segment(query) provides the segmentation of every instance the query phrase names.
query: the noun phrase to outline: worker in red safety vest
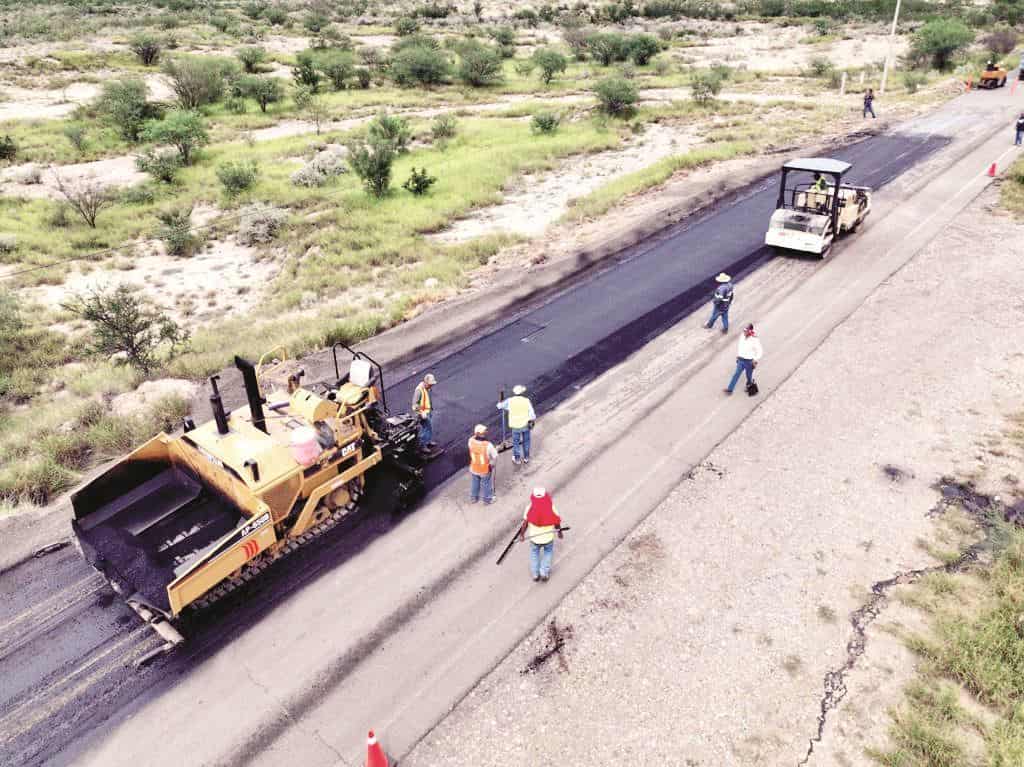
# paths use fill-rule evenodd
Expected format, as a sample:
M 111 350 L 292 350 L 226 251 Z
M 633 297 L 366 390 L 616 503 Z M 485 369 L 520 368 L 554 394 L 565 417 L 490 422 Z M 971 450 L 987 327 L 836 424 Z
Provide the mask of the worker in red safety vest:
M 526 396 L 526 387 L 522 385 L 516 385 L 513 389 L 513 396 L 498 403 L 497 408 L 507 411 L 508 425 L 512 434 L 513 464 L 530 463 L 531 431 L 536 420 L 536 416 L 532 403 Z
M 421 450 L 430 451 L 436 448 L 436 444 L 433 440 L 432 429 L 432 405 L 430 391 L 437 382 L 433 374 L 428 373 L 416 387 L 414 391 L 412 406 L 412 411 L 418 415 L 420 427 L 419 436 L 419 445 Z
M 476 503 L 482 495 L 485 504 L 492 504 L 495 499 L 493 477 L 494 462 L 498 460 L 498 453 L 496 448 L 486 437 L 487 429 L 485 425 L 479 424 L 474 427 L 474 435 L 468 440 L 469 458 L 469 471 L 471 478 L 470 503 Z
M 530 571 L 534 581 L 548 581 L 552 564 L 555 534 L 562 539 L 561 519 L 554 507 L 552 498 L 543 487 L 535 487 L 529 505 L 524 512 L 522 524 L 519 531 L 519 538 L 521 542 L 528 539 L 530 543 Z

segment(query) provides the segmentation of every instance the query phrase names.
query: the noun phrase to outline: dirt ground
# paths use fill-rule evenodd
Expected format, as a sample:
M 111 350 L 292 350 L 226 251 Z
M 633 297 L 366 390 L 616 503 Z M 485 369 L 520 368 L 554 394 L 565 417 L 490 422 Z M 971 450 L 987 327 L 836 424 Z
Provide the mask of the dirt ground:
M 1009 418 L 1024 408 L 1024 355 L 1005 340 L 1024 319 L 1021 302 L 990 300 L 988 287 L 999 283 L 1010 296 L 1024 292 L 1016 255 L 1024 246 L 1024 226 L 987 211 L 996 197 L 990 189 L 910 263 L 890 278 L 645 521 L 570 594 L 556 610 L 402 761 L 410 767 L 471 764 L 512 766 L 542 763 L 726 765 L 790 765 L 801 763 L 815 734 L 827 673 L 844 665 L 853 628 L 848 618 L 864 603 L 869 586 L 898 572 L 935 563 L 918 542 L 933 537 L 935 522 L 927 515 L 940 497 L 934 485 L 943 474 L 976 481 L 990 491 L 1007 492 L 1003 478 L 1019 467 L 1020 456 L 997 448 Z M 912 668 L 908 654 L 895 643 L 878 641 L 877 627 L 869 632 L 867 651 L 844 681 L 850 692 L 829 719 L 809 765 L 867 765 L 865 745 L 885 745 L 885 708 L 897 702 Z M 775 262 L 737 292 L 768 290 L 775 281 L 800 279 L 805 263 Z M 696 316 L 671 331 L 678 348 L 689 348 L 703 332 Z M 642 359 L 635 375 L 649 378 L 671 359 Z M 765 338 L 764 372 L 770 370 L 771 338 Z M 566 519 L 587 510 L 563 509 Z

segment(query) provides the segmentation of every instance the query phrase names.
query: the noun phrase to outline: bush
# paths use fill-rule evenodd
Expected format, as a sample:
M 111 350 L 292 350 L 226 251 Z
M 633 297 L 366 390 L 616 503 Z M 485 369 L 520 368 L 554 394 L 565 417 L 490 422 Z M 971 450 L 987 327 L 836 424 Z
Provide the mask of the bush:
M 166 358 L 170 358 L 187 344 L 189 333 L 163 313 L 143 303 L 137 292 L 124 284 L 109 292 L 95 290 L 88 294 L 77 296 L 63 304 L 64 309 L 92 324 L 93 342 L 92 349 L 96 352 L 108 356 L 116 354 L 124 355 L 128 363 L 148 375 L 160 361 L 159 349 L 167 348 Z
M 87 133 L 85 127 L 79 123 L 69 123 L 63 127 L 62 131 L 64 135 L 76 150 L 80 152 L 84 150 L 87 142 Z
M 295 92 L 294 99 L 296 106 L 308 120 L 314 123 L 316 135 L 320 135 L 322 123 L 329 117 L 329 109 L 326 102 L 312 90 L 305 86 L 301 86 Z
M 527 26 L 533 27 L 537 26 L 539 18 L 536 12 L 529 8 L 520 8 L 513 14 L 513 18 L 522 22 Z
M 236 58 L 240 61 L 246 73 L 256 73 L 266 56 L 266 51 L 261 47 L 253 46 L 236 49 L 235 54 Z
M 313 92 L 317 92 L 321 78 L 321 75 L 313 51 L 307 50 L 299 52 L 296 56 L 296 63 L 293 67 L 292 73 L 295 83 L 301 87 L 307 88 Z
M 531 131 L 535 134 L 552 134 L 556 132 L 560 126 L 561 120 L 561 116 L 557 113 L 546 111 L 535 113 L 531 121 Z
M 319 68 L 331 83 L 334 90 L 339 91 L 343 90 L 347 87 L 347 83 L 355 74 L 354 56 L 349 52 L 345 51 L 332 51 L 320 58 Z
M 814 21 L 814 29 L 817 35 L 822 36 L 828 35 L 832 29 L 832 23 L 830 19 L 824 18 L 819 18 Z
M 0 255 L 8 256 L 14 253 L 18 247 L 18 240 L 16 235 L 4 233 L 6 234 L 0 234 Z
M 601 81 L 595 86 L 594 91 L 598 99 L 602 111 L 613 116 L 623 116 L 632 113 L 634 105 L 638 99 L 638 94 L 636 86 L 625 78 L 612 76 Z
M 381 198 L 389 193 L 392 166 L 396 155 L 394 148 L 387 141 L 369 141 L 353 141 L 349 143 L 349 161 L 353 170 L 362 181 L 367 192 L 377 198 Z
M 173 145 L 179 153 L 182 165 L 190 166 L 195 150 L 209 142 L 205 121 L 197 111 L 173 110 L 162 120 L 148 122 L 140 136 L 143 140 L 159 144 Z
M 1018 35 L 1013 29 L 1004 27 L 993 30 L 991 33 L 984 37 L 982 42 L 993 57 L 1005 55 L 1010 53 L 1016 48 Z
M 514 48 L 516 41 L 516 32 L 514 28 L 510 26 L 501 26 L 492 28 L 488 31 L 488 35 L 502 48 Z
M 627 41 L 622 35 L 615 33 L 594 33 L 587 38 L 587 49 L 591 56 L 603 66 L 609 66 L 615 61 L 622 61 L 626 59 L 629 49 Z
M 702 72 L 695 72 L 691 77 L 691 96 L 694 101 L 701 105 L 705 105 L 713 101 L 722 90 L 722 78 L 712 71 L 704 71 Z
M 239 81 L 240 90 L 244 95 L 254 99 L 263 113 L 267 111 L 268 105 L 279 102 L 284 98 L 284 87 L 279 78 L 265 76 L 251 75 L 243 78 Z
M 921 86 L 926 82 L 927 78 L 924 73 L 913 71 L 905 71 L 902 76 L 903 85 L 908 93 L 912 94 L 917 92 Z
M 629 42 L 628 48 L 630 57 L 637 66 L 643 66 L 649 63 L 650 60 L 660 52 L 661 48 L 660 44 L 654 36 L 647 34 L 640 34 L 633 37 Z
M 241 244 L 246 246 L 269 243 L 275 238 L 288 219 L 287 213 L 277 208 L 260 203 L 255 203 L 242 209 L 241 218 L 237 235 L 237 241 Z
M 419 29 L 419 24 L 414 18 L 408 17 L 400 17 L 395 21 L 394 29 L 397 36 L 404 37 L 415 34 Z
M 156 63 L 163 48 L 163 42 L 158 38 L 148 33 L 143 32 L 134 36 L 129 43 L 129 48 L 137 57 L 144 66 L 151 66 Z
M 165 243 L 167 254 L 178 257 L 185 257 L 193 254 L 197 241 L 192 231 L 192 225 L 191 220 L 192 206 L 158 211 L 156 215 L 161 224 L 158 236 Z
M 138 141 L 146 121 L 158 117 L 158 109 L 147 101 L 147 87 L 144 81 L 138 78 L 124 78 L 105 82 L 96 104 L 97 111 L 106 116 L 117 129 L 124 140 L 134 143 Z
M 254 161 L 227 161 L 216 168 L 216 175 L 228 197 L 234 197 L 251 188 L 259 178 L 260 172 L 258 164 Z
M 371 84 L 372 76 L 370 70 L 364 67 L 358 67 L 355 71 L 356 78 L 358 87 L 361 89 L 368 89 Z
M 368 135 L 371 142 L 380 142 L 389 145 L 396 154 L 405 154 L 408 150 L 408 145 L 411 140 L 412 136 L 407 120 L 400 116 L 392 116 L 383 111 L 368 124 Z
M 947 69 L 955 55 L 973 41 L 974 33 L 964 24 L 958 20 L 947 18 L 935 18 L 925 23 L 912 34 L 910 57 L 920 63 L 926 63 L 939 70 Z
M 421 196 L 427 193 L 432 185 L 436 183 L 437 179 L 429 175 L 423 167 L 419 171 L 413 166 L 410 177 L 402 184 L 404 188 L 416 196 Z
M 274 26 L 280 26 L 285 24 L 288 19 L 288 14 L 286 9 L 278 6 L 271 6 L 265 11 L 264 16 L 265 20 L 270 24 Z
M 399 86 L 406 87 L 417 85 L 429 86 L 443 83 L 448 77 L 450 73 L 450 63 L 443 52 L 422 46 L 411 46 L 401 50 L 391 59 L 390 72 L 391 76 Z
M 248 17 L 253 20 L 259 19 L 264 14 L 267 9 L 267 3 L 262 0 L 253 0 L 245 4 L 242 8 L 242 12 Z
M 220 100 L 224 93 L 227 76 L 233 74 L 234 70 L 227 61 L 201 57 L 187 56 L 178 56 L 164 63 L 163 70 L 168 79 L 181 107 L 187 110 L 192 110 L 204 105 L 214 103 Z
M 155 180 L 166 183 L 174 182 L 178 171 L 182 165 L 180 155 L 175 151 L 149 149 L 136 157 L 135 163 L 138 170 L 148 174 Z
M 530 75 L 536 67 L 536 62 L 531 58 L 524 59 L 517 59 L 513 64 L 515 72 L 522 77 L 529 77 Z
M 540 69 L 540 79 L 545 84 L 549 84 L 555 75 L 566 71 L 568 64 L 566 57 L 556 50 L 551 48 L 542 48 L 536 50 L 533 55 L 532 59 Z
M 9 134 L 5 134 L 0 140 L 0 160 L 7 161 L 13 163 L 17 156 L 18 150 L 18 145 Z
M 348 169 L 344 162 L 343 155 L 339 150 L 325 149 L 317 154 L 299 170 L 292 174 L 291 181 L 295 186 L 310 187 L 319 187 L 325 185 L 331 179 L 345 173 Z
M 109 190 L 94 179 L 85 179 L 75 182 L 65 182 L 59 174 L 55 172 L 55 176 L 58 190 L 74 211 L 78 213 L 90 228 L 95 228 L 98 215 L 103 209 L 113 204 L 115 200 Z
M 457 72 L 459 79 L 466 84 L 477 87 L 496 84 L 504 80 L 502 58 L 499 52 L 476 41 L 467 41 L 460 47 L 459 54 L 460 59 Z
M 449 139 L 455 137 L 457 133 L 457 120 L 453 114 L 441 114 L 436 116 L 432 124 L 432 135 L 435 140 Z
M 834 70 L 834 65 L 827 57 L 821 56 L 815 56 L 809 61 L 811 73 L 816 77 L 824 77 Z

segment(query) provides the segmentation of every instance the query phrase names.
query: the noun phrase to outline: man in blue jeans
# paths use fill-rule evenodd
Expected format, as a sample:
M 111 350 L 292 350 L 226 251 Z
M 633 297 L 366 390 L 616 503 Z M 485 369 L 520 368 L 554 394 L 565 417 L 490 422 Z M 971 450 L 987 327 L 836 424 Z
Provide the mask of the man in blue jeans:
M 762 346 L 752 323 L 748 323 L 743 332 L 739 341 L 737 355 L 737 365 L 732 377 L 725 391 L 726 394 L 731 395 L 741 375 L 745 373 L 748 386 L 753 383 L 753 372 L 763 353 Z
M 1022 112 L 1015 122 L 1015 139 L 1014 144 L 1018 146 L 1022 145 L 1022 137 L 1024 137 L 1024 112 Z
M 731 277 L 722 271 L 716 278 L 717 286 L 713 294 L 713 310 L 710 318 L 705 324 L 705 328 L 711 329 L 720 316 L 722 320 L 722 334 L 728 333 L 728 315 L 734 295 L 734 289 L 731 283 Z
M 495 501 L 493 467 L 498 458 L 498 453 L 495 447 L 486 437 L 487 427 L 481 423 L 474 427 L 474 435 L 468 440 L 469 464 L 469 471 L 471 478 L 470 499 L 471 503 L 475 503 L 482 497 L 485 504 L 491 504 Z
M 512 434 L 513 464 L 530 463 L 531 431 L 537 418 L 531 402 L 525 395 L 527 387 L 517 384 L 513 389 L 512 397 L 497 403 L 497 408 L 508 412 L 508 425 Z
M 551 498 L 543 487 L 536 487 L 533 492 L 530 504 L 525 511 L 519 533 L 519 541 L 530 540 L 530 569 L 533 581 L 548 581 L 552 564 L 555 534 L 562 539 L 561 520 L 556 511 Z

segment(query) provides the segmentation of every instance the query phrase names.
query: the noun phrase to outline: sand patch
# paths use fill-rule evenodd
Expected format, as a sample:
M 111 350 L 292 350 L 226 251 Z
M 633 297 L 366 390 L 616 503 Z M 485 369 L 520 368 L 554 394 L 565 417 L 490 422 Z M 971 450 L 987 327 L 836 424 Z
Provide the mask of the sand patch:
M 113 188 L 132 185 L 145 180 L 147 176 L 135 167 L 135 155 L 128 155 L 90 162 L 50 167 L 43 170 L 40 184 L 22 184 L 21 179 L 32 164 L 14 166 L 0 171 L 0 190 L 4 195 L 28 198 L 61 200 L 63 197 L 57 187 L 57 175 L 66 183 L 72 184 L 95 181 L 105 187 Z

